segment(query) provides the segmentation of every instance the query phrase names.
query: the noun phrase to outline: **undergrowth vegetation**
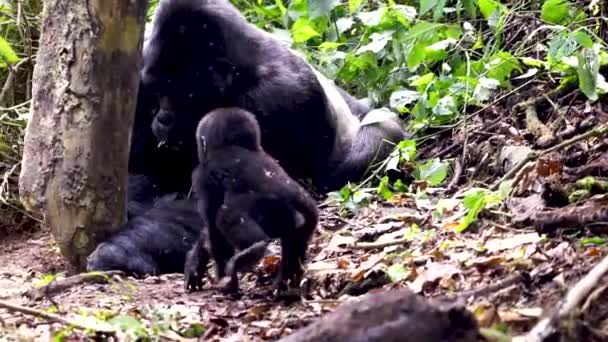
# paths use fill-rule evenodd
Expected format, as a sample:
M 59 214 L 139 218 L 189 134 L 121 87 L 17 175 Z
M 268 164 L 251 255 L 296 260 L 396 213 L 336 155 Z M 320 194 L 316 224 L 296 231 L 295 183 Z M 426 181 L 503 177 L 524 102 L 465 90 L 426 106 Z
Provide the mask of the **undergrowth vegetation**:
M 427 147 L 454 134 L 464 135 L 464 145 L 467 140 L 467 127 L 480 115 L 490 114 L 497 122 L 516 108 L 517 103 L 531 98 L 577 88 L 591 104 L 608 91 L 608 83 L 599 71 L 608 64 L 606 40 L 608 33 L 607 6 L 601 1 L 542 0 L 538 1 L 446 0 L 395 1 L 331 0 L 233 0 L 250 22 L 270 32 L 302 53 L 325 74 L 352 93 L 376 107 L 387 107 L 400 114 L 415 139 L 398 144 L 391 158 L 375 165 L 373 175 L 357 185 L 349 184 L 329 198 L 341 202 L 347 211 L 354 211 L 377 196 L 386 200 L 398 192 L 423 192 L 425 188 L 444 185 L 455 160 L 444 157 L 450 154 Z M 0 6 L 0 78 L 3 84 L 0 93 L 0 171 L 3 175 L 0 191 L 2 218 L 1 227 L 16 227 L 23 221 L 16 186 L 24 130 L 30 103 L 32 73 L 40 28 L 41 0 L 5 1 Z M 473 213 L 496 190 L 484 185 L 468 201 Z M 153 16 L 158 0 L 151 2 L 148 18 Z

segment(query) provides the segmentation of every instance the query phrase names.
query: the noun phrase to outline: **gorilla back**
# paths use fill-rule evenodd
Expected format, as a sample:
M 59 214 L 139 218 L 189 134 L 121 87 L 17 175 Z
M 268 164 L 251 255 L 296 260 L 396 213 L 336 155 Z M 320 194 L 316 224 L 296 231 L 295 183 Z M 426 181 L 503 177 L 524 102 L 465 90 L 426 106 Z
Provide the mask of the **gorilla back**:
M 194 199 L 176 201 L 170 195 L 159 200 L 154 207 L 141 215 L 129 220 L 127 224 L 106 241 L 100 244 L 88 258 L 87 270 L 119 270 L 131 275 L 140 276 L 182 272 L 186 254 L 191 247 L 198 238 L 201 230 L 201 220 Z
M 262 128 L 262 144 L 265 150 L 278 160 L 292 177 L 311 178 L 316 185 L 329 184 L 339 185 L 360 178 L 374 158 L 380 159 L 387 156 L 386 149 L 377 150 L 384 140 L 395 143 L 404 138 L 404 132 L 395 116 L 390 124 L 376 123 L 361 127 L 361 120 L 353 112 L 361 116 L 370 110 L 320 75 L 302 58 L 298 56 L 269 34 L 251 24 L 226 0 L 162 0 L 157 12 L 150 37 L 145 46 L 142 82 L 160 95 L 160 108 L 152 125 L 157 140 L 189 150 L 195 145 L 194 131 L 203 114 L 219 107 L 241 107 L 253 113 Z

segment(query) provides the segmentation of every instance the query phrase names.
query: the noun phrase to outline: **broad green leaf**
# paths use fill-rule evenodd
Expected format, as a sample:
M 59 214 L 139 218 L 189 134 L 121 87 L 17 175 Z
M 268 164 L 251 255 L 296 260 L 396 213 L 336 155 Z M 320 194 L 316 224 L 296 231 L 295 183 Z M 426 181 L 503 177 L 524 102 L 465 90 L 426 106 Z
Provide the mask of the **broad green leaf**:
M 417 167 L 415 174 L 419 180 L 424 180 L 428 182 L 431 186 L 438 186 L 444 181 L 447 176 L 447 163 L 440 161 L 437 157 Z
M 470 194 L 469 196 L 464 199 L 463 203 L 464 207 L 469 209 L 465 217 L 461 223 L 456 227 L 455 231 L 458 233 L 465 231 L 470 225 L 476 221 L 479 214 L 485 208 L 486 204 L 486 197 L 485 193 L 480 191 L 480 192 Z
M 420 0 L 420 8 L 419 13 L 420 17 L 421 17 L 432 9 L 436 6 L 439 0 Z
M 7 41 L 1 36 L 0 37 L 0 57 L 6 62 L 10 64 L 14 64 L 16 63 L 20 60 L 13 49 Z
M 412 90 L 402 89 L 404 90 L 399 90 L 392 93 L 390 97 L 389 103 L 390 107 L 399 110 L 404 107 L 413 103 L 420 98 L 421 95 L 417 92 Z
M 409 162 L 414 160 L 416 157 L 417 152 L 416 141 L 414 140 L 402 140 L 397 146 L 398 149 L 401 155 L 402 160 Z
M 384 13 L 384 9 L 383 8 L 379 8 L 379 9 L 373 11 L 365 12 L 361 12 L 357 14 L 357 18 L 366 26 L 377 26 L 380 22 Z
M 574 33 L 575 39 L 580 45 L 586 48 L 592 48 L 593 46 L 593 41 L 591 37 L 586 33 L 582 31 L 576 31 L 578 32 Z
M 447 0 L 437 0 L 437 4 L 434 6 L 433 17 L 433 21 L 439 21 L 444 14 L 444 10 Z
M 406 23 L 404 23 L 399 17 L 399 21 L 405 26 L 407 26 L 406 24 L 409 23 L 413 22 L 416 18 L 417 12 L 415 7 L 404 5 L 397 4 L 391 6 L 391 9 L 397 12 L 402 18 L 406 20 Z
M 570 35 L 566 31 L 562 31 L 561 33 L 553 37 L 548 43 L 549 47 L 549 57 L 552 61 L 556 62 L 560 62 L 563 57 L 568 57 L 572 55 L 576 50 L 577 46 L 577 41 Z
M 349 13 L 352 14 L 356 12 L 358 10 L 362 3 L 362 0 L 348 0 Z
M 491 94 L 492 96 L 493 91 L 497 89 L 500 84 L 501 83 L 497 80 L 491 78 L 480 77 L 476 87 L 474 91 L 473 96 L 478 103 L 482 103 L 490 99 Z
M 549 23 L 562 25 L 566 23 L 566 19 L 568 19 L 569 14 L 569 10 L 570 4 L 565 0 L 545 0 L 542 6 L 541 11 L 541 19 Z
M 407 278 L 408 274 L 408 273 L 405 268 L 402 264 L 392 264 L 387 270 L 387 276 L 388 274 L 390 280 L 394 283 L 398 282 Z
M 370 52 L 377 53 L 383 50 L 390 41 L 394 33 L 391 29 L 387 31 L 383 31 L 378 33 L 371 34 L 370 38 L 371 42 L 366 45 L 359 48 L 356 52 L 356 54 L 361 54 L 365 52 Z
M 469 15 L 472 19 L 475 19 L 477 14 L 477 5 L 476 7 L 477 1 L 475 0 L 462 0 L 463 5 L 465 9 Z
M 343 33 L 352 28 L 354 24 L 355 23 L 353 19 L 348 17 L 343 17 L 345 18 L 340 18 L 336 21 L 336 25 L 339 33 Z
M 600 47 L 598 43 L 591 49 L 584 48 L 577 54 L 578 62 L 578 67 L 577 69 L 579 81 L 579 87 L 581 90 L 588 98 L 592 103 L 598 99 L 597 88 L 597 83 L 599 72 L 599 51 Z
M 408 66 L 411 70 L 415 70 L 422 62 L 425 58 L 426 54 L 425 50 L 426 44 L 422 43 L 418 43 L 413 46 L 411 51 L 410 52 L 407 57 L 407 62 Z
M 487 70 L 486 77 L 489 78 L 495 79 L 501 82 L 501 84 L 509 80 L 513 71 L 516 70 L 521 71 L 521 67 L 519 63 L 519 60 L 509 53 L 504 51 L 500 51 L 492 56 L 487 64 Z
M 300 18 L 294 23 L 291 29 L 295 44 L 296 43 L 303 43 L 315 37 L 319 37 L 321 35 L 310 25 L 309 21 L 303 18 Z
M 480 11 L 486 20 L 490 19 L 491 15 L 496 11 L 498 11 L 501 5 L 501 4 L 493 0 L 478 0 L 478 6 L 479 4 Z
M 424 90 L 435 78 L 435 74 L 431 72 L 419 77 L 418 77 L 409 84 L 412 86 L 418 87 L 418 89 Z
M 378 188 L 378 193 L 382 196 L 384 200 L 389 200 L 392 196 L 393 194 L 389 186 L 389 180 L 388 176 L 384 176 L 381 180 L 379 185 Z
M 142 322 L 130 316 L 126 315 L 118 315 L 107 322 L 123 331 L 130 331 L 128 330 L 135 331 L 140 329 L 144 327 L 143 326 Z
M 325 52 L 335 50 L 340 46 L 343 45 L 343 44 L 335 42 L 325 42 L 320 45 L 319 46 L 319 50 L 323 52 Z
M 441 116 L 453 115 L 456 111 L 456 106 L 455 101 L 453 96 L 449 95 L 448 95 L 439 99 L 437 103 L 433 108 L 433 114 Z
M 310 19 L 315 19 L 324 16 L 328 16 L 331 11 L 338 5 L 339 1 L 337 0 L 308 0 L 308 12 Z

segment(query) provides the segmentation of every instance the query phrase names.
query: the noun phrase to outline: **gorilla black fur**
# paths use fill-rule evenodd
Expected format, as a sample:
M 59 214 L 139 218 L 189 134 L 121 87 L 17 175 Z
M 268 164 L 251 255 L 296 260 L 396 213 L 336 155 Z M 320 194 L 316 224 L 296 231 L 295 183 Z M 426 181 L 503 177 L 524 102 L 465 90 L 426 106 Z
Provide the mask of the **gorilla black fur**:
M 216 108 L 233 106 L 246 109 L 255 115 L 262 130 L 262 145 L 269 154 L 276 158 L 292 177 L 311 179 L 314 184 L 331 189 L 361 178 L 371 162 L 384 159 L 391 149 L 379 148 L 386 141 L 396 143 L 406 137 L 396 115 L 381 122 L 362 125 L 361 121 L 370 109 L 336 86 L 313 69 L 306 61 L 269 34 L 252 25 L 226 0 L 162 0 L 158 8 L 149 39 L 145 44 L 142 83 L 160 96 L 160 109 L 152 124 L 154 133 L 159 141 L 175 146 L 191 155 L 195 145 L 194 129 L 203 114 Z
M 303 264 L 309 240 L 317 225 L 318 215 L 315 202 L 308 193 L 283 170 L 274 159 L 265 153 L 260 144 L 260 130 L 254 115 L 240 108 L 221 108 L 206 114 L 200 122 L 196 131 L 199 163 L 193 174 L 194 190 L 199 199 L 199 211 L 208 229 L 208 234 L 203 234 L 188 256 L 185 268 L 186 287 L 190 289 L 200 289 L 208 260 L 206 242 L 209 237 L 211 253 L 216 264 L 217 279 L 224 281 L 228 292 L 239 291 L 237 272 L 254 266 L 263 256 L 270 240 L 280 238 L 282 247 L 281 267 L 275 284 L 282 292 L 290 285 L 299 286 Z
M 183 200 L 177 201 L 174 196 L 168 195 L 156 201 L 153 207 L 142 214 L 129 220 L 127 224 L 107 240 L 99 245 L 88 258 L 87 270 L 120 270 L 130 275 L 139 276 L 167 273 L 182 273 L 187 252 L 199 237 L 201 230 L 201 219 L 196 207 L 196 200 Z

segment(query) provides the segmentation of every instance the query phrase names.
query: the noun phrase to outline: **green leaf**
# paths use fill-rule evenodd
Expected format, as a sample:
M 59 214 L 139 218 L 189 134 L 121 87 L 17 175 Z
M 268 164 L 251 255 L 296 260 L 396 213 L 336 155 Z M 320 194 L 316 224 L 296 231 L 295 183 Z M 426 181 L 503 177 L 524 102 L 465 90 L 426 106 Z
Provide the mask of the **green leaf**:
M 576 41 L 582 46 L 586 48 L 592 48 L 593 46 L 593 41 L 591 37 L 586 33 L 582 31 L 577 31 L 574 35 Z
M 485 208 L 486 204 L 486 192 L 482 191 L 479 191 L 468 194 L 463 201 L 464 206 L 469 209 L 466 216 L 460 224 L 456 227 L 455 231 L 458 233 L 465 231 L 470 225 L 476 221 L 479 214 Z
M 292 24 L 291 30 L 295 43 L 303 43 L 313 38 L 321 36 L 313 27 L 312 27 L 307 19 L 301 18 Z
M 478 4 L 481 12 L 483 16 L 486 20 L 490 19 L 491 15 L 500 8 L 500 4 L 493 0 L 478 0 Z
M 389 200 L 392 196 L 393 194 L 389 186 L 389 180 L 388 176 L 384 176 L 381 180 L 379 185 L 378 188 L 378 193 L 382 196 L 384 200 Z
M 328 16 L 331 11 L 338 5 L 339 1 L 337 0 L 308 0 L 308 12 L 310 19 L 315 19 L 324 16 Z
M 408 161 L 413 161 L 416 157 L 417 152 L 416 145 L 416 141 L 414 140 L 402 140 L 397 146 L 403 160 Z
M 600 65 L 599 60 L 599 44 L 591 49 L 584 48 L 577 54 L 578 62 L 578 67 L 577 69 L 579 81 L 579 87 L 581 90 L 588 98 L 592 103 L 598 99 L 597 88 L 597 83 Z
M 392 108 L 399 110 L 404 107 L 413 103 L 418 100 L 422 96 L 417 92 L 412 90 L 404 89 L 393 92 L 390 96 L 389 105 Z
M 585 238 L 581 239 L 581 243 L 586 246 L 590 245 L 601 246 L 606 244 L 607 242 L 608 241 L 604 238 L 598 237 L 588 237 L 590 238 Z
M 565 31 L 562 31 L 561 33 L 553 37 L 548 44 L 549 46 L 549 57 L 552 61 L 559 62 L 565 57 L 571 56 L 576 50 L 577 46 L 577 40 Z
M 428 85 L 435 79 L 435 74 L 431 72 L 417 78 L 409 84 L 412 86 L 418 87 L 418 88 L 421 92 L 425 90 Z
M 359 48 L 356 52 L 356 54 L 361 54 L 365 52 L 370 52 L 377 53 L 383 50 L 390 41 L 394 33 L 391 29 L 387 31 L 380 32 L 378 33 L 374 33 L 370 35 L 371 42 L 366 45 Z
M 425 58 L 426 56 L 426 44 L 422 43 L 419 43 L 415 44 L 410 52 L 407 57 L 407 64 L 409 69 L 413 70 L 419 66 Z
M 361 12 L 357 14 L 357 18 L 366 26 L 377 26 L 381 21 L 382 17 L 384 13 L 384 9 L 383 8 L 379 8 L 379 9 L 373 11 L 365 12 Z
M 322 52 L 332 51 L 337 49 L 339 46 L 343 45 L 343 44 L 335 42 L 325 42 L 320 45 L 319 46 L 319 50 Z
M 390 280 L 394 283 L 398 282 L 407 278 L 408 274 L 408 273 L 405 268 L 402 264 L 392 264 L 387 270 L 387 276 L 388 274 Z
M 447 172 L 448 164 L 439 160 L 437 157 L 417 167 L 415 173 L 414 173 L 417 179 L 426 181 L 432 186 L 438 186 L 444 181 L 447 176 Z
M 562 25 L 566 24 L 566 20 L 569 16 L 569 12 L 570 4 L 565 0 L 545 0 L 542 6 L 541 11 L 541 19 L 549 23 Z
M 0 36 L 0 57 L 6 62 L 10 64 L 14 64 L 16 63 L 20 60 L 13 49 L 10 45 L 7 40 Z
M 436 6 L 439 0 L 420 0 L 420 6 L 419 13 L 420 17 L 421 17 L 432 9 Z
M 465 9 L 471 18 L 474 19 L 476 18 L 477 12 L 476 0 L 462 0 L 463 5 Z
M 126 315 L 118 315 L 107 322 L 115 327 L 119 328 L 120 330 L 127 331 L 135 331 L 139 330 L 143 328 L 142 322 L 130 316 Z
M 449 95 L 442 97 L 433 108 L 433 114 L 440 116 L 452 116 L 456 111 L 456 106 L 455 101 L 453 96 Z
M 349 9 L 349 13 L 352 14 L 358 10 L 362 3 L 362 0 L 348 0 Z

